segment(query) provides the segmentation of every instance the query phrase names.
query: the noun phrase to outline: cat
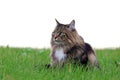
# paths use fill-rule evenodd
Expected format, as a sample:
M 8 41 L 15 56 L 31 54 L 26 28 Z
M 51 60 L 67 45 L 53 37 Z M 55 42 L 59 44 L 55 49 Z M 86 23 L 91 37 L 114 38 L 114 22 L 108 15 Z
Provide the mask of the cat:
M 52 31 L 51 44 L 51 54 L 50 52 L 51 64 L 50 62 L 49 67 L 52 66 L 50 67 L 57 66 L 64 66 L 65 63 L 70 62 L 74 62 L 75 64 L 82 65 L 87 65 L 88 61 L 89 61 L 91 67 L 97 67 L 97 68 L 99 67 L 97 59 L 95 52 L 91 46 L 91 45 L 83 41 L 85 40 L 80 36 L 75 28 L 75 20 L 73 20 L 69 23 L 71 24 L 62 24 L 55 19 L 57 24 L 53 32 Z

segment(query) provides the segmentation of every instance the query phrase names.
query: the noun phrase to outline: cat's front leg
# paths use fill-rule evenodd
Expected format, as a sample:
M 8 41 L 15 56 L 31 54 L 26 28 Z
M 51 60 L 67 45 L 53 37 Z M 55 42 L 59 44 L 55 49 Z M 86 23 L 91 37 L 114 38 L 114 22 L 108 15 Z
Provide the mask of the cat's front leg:
M 51 52 L 50 55 L 50 61 L 51 59 L 50 63 L 45 65 L 47 69 L 48 68 L 53 67 L 57 65 L 58 64 L 57 60 L 54 55 L 54 52 Z
M 54 67 L 58 65 L 58 61 L 57 58 L 56 58 L 54 53 L 52 52 L 50 56 L 51 60 L 50 64 L 52 68 L 53 67 Z

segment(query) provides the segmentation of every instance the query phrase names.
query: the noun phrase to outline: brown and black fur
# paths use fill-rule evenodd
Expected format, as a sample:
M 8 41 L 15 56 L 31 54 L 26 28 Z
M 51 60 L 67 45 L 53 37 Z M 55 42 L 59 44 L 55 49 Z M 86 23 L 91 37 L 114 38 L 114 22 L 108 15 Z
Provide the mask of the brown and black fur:
M 94 51 L 90 45 L 91 44 L 85 43 L 85 45 L 82 49 L 81 47 L 77 45 L 73 46 L 70 50 L 69 49 L 67 53 L 68 55 L 68 59 L 73 59 L 75 64 L 80 65 L 86 66 L 89 60 L 90 63 L 90 66 L 94 66 L 98 68 L 99 66 L 97 60 L 97 59 L 92 60 L 90 59 L 95 57 L 96 58 L 95 52 Z M 95 56 L 93 57 L 88 57 L 91 55 Z
M 70 24 L 63 24 L 59 23 L 56 19 L 57 25 L 55 29 L 52 34 L 51 43 L 51 55 L 50 53 L 51 60 L 51 64 L 48 66 L 58 65 L 62 65 L 63 67 L 63 64 L 67 63 L 65 62 L 69 62 L 73 61 L 78 64 L 81 65 L 85 65 L 89 62 L 90 62 L 90 66 L 95 67 L 99 67 L 95 52 L 94 51 L 92 47 L 88 43 L 84 42 L 84 39 L 78 34 L 76 29 L 75 28 L 75 23 L 74 19 Z M 55 56 L 55 51 L 60 48 L 64 49 L 64 54 L 67 55 L 62 61 L 58 62 L 58 61 Z

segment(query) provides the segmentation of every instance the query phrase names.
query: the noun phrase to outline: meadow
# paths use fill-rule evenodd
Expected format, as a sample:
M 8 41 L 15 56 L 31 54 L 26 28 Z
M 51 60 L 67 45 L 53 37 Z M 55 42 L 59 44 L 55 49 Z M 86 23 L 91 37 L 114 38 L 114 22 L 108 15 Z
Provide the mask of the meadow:
M 47 69 L 44 65 L 50 62 L 50 56 L 49 58 L 50 50 L 51 49 L 42 49 L 24 48 L 11 48 L 7 46 L 8 47 L 0 47 L 0 80 L 120 80 L 120 48 L 112 49 L 95 49 L 96 53 L 101 69 L 102 70 L 96 69 L 87 69 L 89 70 L 83 69 L 84 68 L 77 66 L 72 65 L 74 64 L 67 64 L 62 68 L 53 68 Z

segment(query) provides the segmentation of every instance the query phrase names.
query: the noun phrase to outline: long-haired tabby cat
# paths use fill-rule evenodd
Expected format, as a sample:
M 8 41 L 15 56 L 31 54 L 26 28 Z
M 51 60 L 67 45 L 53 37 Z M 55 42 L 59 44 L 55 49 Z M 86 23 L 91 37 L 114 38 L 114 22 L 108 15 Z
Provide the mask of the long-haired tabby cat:
M 84 41 L 82 37 L 80 36 L 75 28 L 75 20 L 72 20 L 70 24 L 62 24 L 60 23 L 56 20 L 57 25 L 56 26 L 53 32 L 52 31 L 51 46 L 51 52 L 50 56 L 51 58 L 51 62 L 49 66 L 63 66 L 65 63 L 70 62 L 74 62 L 80 65 L 86 65 L 88 62 L 89 60 L 90 66 L 96 67 L 99 67 L 95 52 L 94 51 L 90 45 L 91 44 L 89 44 L 85 42 Z

